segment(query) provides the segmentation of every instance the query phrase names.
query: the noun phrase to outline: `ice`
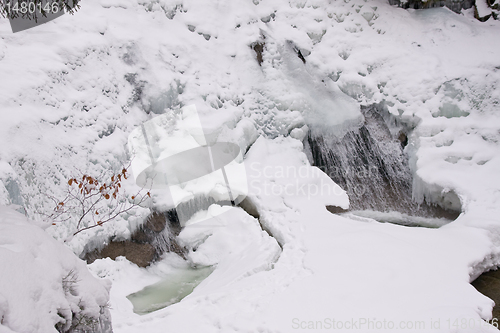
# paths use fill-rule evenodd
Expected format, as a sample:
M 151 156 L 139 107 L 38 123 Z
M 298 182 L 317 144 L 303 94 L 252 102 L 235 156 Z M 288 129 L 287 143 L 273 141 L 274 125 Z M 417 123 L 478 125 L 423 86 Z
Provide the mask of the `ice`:
M 274 81 L 278 78 L 283 81 L 277 82 L 273 82 L 273 86 L 269 88 L 270 97 L 274 99 L 281 109 L 288 109 L 300 111 L 306 124 L 318 130 L 339 133 L 340 136 L 348 128 L 358 126 L 362 118 L 359 112 L 359 108 L 355 101 L 347 96 L 335 85 L 323 80 L 319 83 L 316 78 L 315 68 L 303 63 L 297 55 L 293 45 L 289 43 L 285 43 L 285 45 L 277 45 L 277 53 L 281 61 L 281 65 L 283 74 L 277 77 L 270 76 Z
M 450 220 L 443 218 L 426 218 L 408 215 L 397 212 L 388 212 L 372 211 L 367 210 L 363 211 L 354 211 L 347 213 L 341 215 L 353 219 L 362 221 L 371 222 L 374 220 L 384 223 L 392 223 L 404 226 L 417 227 L 438 228 L 447 224 L 451 222 Z
M 462 201 L 459 196 L 448 188 L 444 188 L 436 184 L 430 184 L 424 181 L 417 175 L 413 179 L 412 194 L 412 198 L 418 203 L 423 203 L 425 202 L 439 205 L 439 206 L 454 212 L 462 212 Z
M 439 109 L 438 113 L 434 114 L 434 116 L 443 116 L 447 118 L 460 117 L 464 117 L 469 115 L 469 113 L 460 109 L 456 104 L 449 103 L 445 102 Z
M 234 129 L 226 133 L 222 133 L 219 137 L 221 141 L 225 139 L 226 135 L 228 138 L 228 142 L 230 139 L 236 138 L 241 152 L 246 152 L 251 145 L 256 141 L 259 135 L 255 126 L 255 123 L 248 118 L 242 118 L 236 125 Z
M 155 91 L 155 87 L 146 85 L 143 92 L 141 86 L 139 86 L 135 89 L 140 89 L 141 96 L 137 98 L 142 97 L 142 104 L 143 108 L 146 112 L 150 112 L 154 114 L 162 114 L 166 112 L 170 109 L 177 109 L 180 103 L 178 99 L 179 95 L 182 94 L 182 85 L 177 81 L 172 84 L 168 90 L 164 91 Z
M 334 136 L 311 134 L 307 137 L 307 149 L 309 160 L 327 174 L 348 193 L 350 200 L 350 209 L 357 210 L 377 210 L 383 212 L 397 211 L 408 214 L 425 217 L 439 217 L 450 215 L 452 211 L 458 215 L 461 211 L 460 199 L 456 200 L 450 203 L 449 199 L 455 199 L 453 191 L 445 195 L 431 197 L 427 196 L 428 201 L 424 202 L 423 197 L 415 197 L 420 188 L 427 188 L 425 183 L 418 184 L 411 172 L 407 157 L 404 152 L 405 140 L 405 132 L 409 130 L 407 125 L 388 113 L 384 104 L 361 107 L 365 120 L 363 126 L 359 129 L 349 131 L 340 140 Z M 441 209 L 433 205 L 439 205 Z M 446 212 L 443 208 L 450 211 Z
M 182 202 L 176 206 L 176 210 L 180 221 L 183 221 L 183 224 L 186 224 L 192 216 L 201 211 L 208 209 L 212 204 L 216 203 L 215 199 L 202 194 L 199 194 L 188 200 L 184 202 Z
M 11 204 L 18 205 L 21 207 L 24 205 L 24 202 L 21 195 L 21 191 L 18 184 L 17 179 L 16 181 L 17 176 L 13 168 L 9 164 L 4 161 L 0 161 L 0 178 L 1 182 L 0 185 L 0 189 L 2 204 L 7 205 Z

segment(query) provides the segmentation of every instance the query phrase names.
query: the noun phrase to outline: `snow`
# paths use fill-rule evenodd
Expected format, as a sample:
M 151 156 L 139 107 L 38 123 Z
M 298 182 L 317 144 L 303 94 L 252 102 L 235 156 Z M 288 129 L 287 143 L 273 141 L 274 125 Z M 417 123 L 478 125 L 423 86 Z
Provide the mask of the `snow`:
M 490 15 L 492 14 L 492 9 L 488 6 L 487 1 L 483 0 L 478 0 L 475 5 L 476 9 L 477 9 L 478 15 L 481 18 L 485 18 Z
M 301 197 L 286 191 L 286 185 L 294 181 L 283 177 L 279 167 L 300 166 L 306 158 L 297 147 L 301 143 L 293 139 L 279 140 L 259 139 L 251 148 L 248 155 L 249 162 L 259 161 L 261 165 L 274 166 L 275 177 L 257 179 L 262 191 L 250 196 L 261 213 L 260 223 L 283 246 L 277 262 L 264 247 L 255 242 L 258 229 L 254 221 L 253 233 L 237 224 L 256 220 L 252 218 L 227 219 L 223 214 L 222 220 L 205 228 L 199 224 L 186 227 L 179 237 L 198 248 L 196 252 L 190 252 L 191 262 L 204 265 L 218 263 L 213 273 L 196 288 L 192 294 L 179 303 L 143 316 L 133 314 L 131 308 L 126 312 L 116 311 L 115 331 L 134 332 L 139 328 L 152 332 L 161 332 L 167 327 L 187 332 L 192 331 L 287 331 L 294 327 L 296 321 L 326 321 L 333 318 L 339 322 L 362 321 L 368 318 L 376 322 L 409 323 L 424 323 L 429 330 L 433 322 L 439 322 L 442 332 L 452 331 L 451 325 L 456 318 L 465 318 L 476 325 L 476 330 L 462 330 L 466 332 L 490 330 L 479 318 L 488 318 L 493 303 L 473 289 L 468 282 L 476 260 L 490 251 L 487 231 L 476 228 L 450 224 L 439 229 L 411 228 L 371 221 L 358 221 L 333 215 L 325 210 L 325 199 Z M 274 262 L 271 267 L 250 274 L 246 273 L 255 257 L 246 252 L 250 250 L 260 256 L 256 263 Z M 265 192 L 266 182 L 277 184 L 283 191 Z M 121 285 L 130 280 L 121 273 L 122 277 L 113 281 L 118 293 Z M 341 195 L 335 201 L 329 195 L 330 204 L 342 204 L 346 197 Z M 166 258 L 159 266 L 166 264 L 172 258 Z M 236 208 L 235 214 L 246 214 Z
M 66 329 L 77 324 L 71 320 L 79 320 L 80 316 L 84 315 L 91 319 L 98 320 L 101 315 L 101 311 L 108 311 L 109 290 L 110 286 L 109 281 L 96 279 L 89 272 L 84 262 L 79 259 L 64 245 L 52 238 L 39 227 L 30 222 L 22 215 L 2 205 L 0 209 L 0 261 L 3 267 L 0 277 L 0 328 L 6 332 L 57 332 L 54 325 L 61 322 Z
M 216 204 L 198 215 L 180 236 L 190 250 L 188 263 L 171 253 L 150 268 L 139 268 L 123 258 L 98 260 L 88 267 L 96 276 L 111 280 L 110 307 L 115 332 L 263 332 L 320 331 L 317 322 L 325 326 L 328 318 L 344 323 L 365 320 L 412 323 L 423 320 L 427 332 L 494 332 L 482 319 L 491 319 L 492 302 L 468 284 L 478 274 L 499 264 L 500 136 L 498 130 L 500 69 L 499 21 L 475 21 L 472 9 L 458 15 L 444 8 L 417 11 L 391 7 L 384 0 L 316 1 L 176 1 L 86 0 L 76 15 L 66 15 L 36 28 L 13 34 L 7 21 L 0 21 L 0 100 L 2 119 L 0 126 L 0 202 L 27 213 L 30 218 L 47 227 L 40 213 L 53 209 L 49 196 L 62 197 L 67 180 L 79 170 L 96 175 L 107 170 L 119 170 L 131 160 L 126 144 L 131 133 L 142 124 L 194 103 L 203 122 L 220 130 L 219 141 L 236 143 L 244 156 L 249 201 L 258 209 L 259 221 L 237 207 L 222 213 Z M 352 219 L 327 212 L 326 204 L 348 208 L 348 195 L 318 169 L 310 166 L 301 143 L 311 129 L 339 135 L 363 122 L 358 106 L 382 102 L 391 113 L 414 128 L 406 148 L 414 177 L 414 200 L 428 200 L 463 210 L 459 219 L 438 229 L 411 228 L 365 219 Z M 108 290 L 87 274 L 84 265 L 48 235 L 62 241 L 74 232 L 74 224 L 51 225 L 44 231 L 3 208 L 2 228 L 10 233 L 0 251 L 3 268 L 0 277 L 0 316 L 4 315 L 0 330 L 20 332 L 47 332 L 54 329 L 58 305 L 67 310 L 77 299 L 64 295 L 60 281 L 75 266 L 83 280 L 81 294 L 92 311 L 103 305 Z M 215 265 L 215 271 L 181 302 L 143 316 L 136 314 L 126 296 L 161 280 L 176 268 L 192 265 Z M 115 223 L 78 235 L 66 244 L 78 255 L 89 240 L 109 236 L 125 237 L 149 212 L 147 208 L 120 217 Z M 260 66 L 250 45 L 258 41 L 264 44 L 263 61 Z M 124 190 L 133 193 L 139 189 L 133 178 L 124 183 Z M 183 195 L 193 194 L 208 183 L 194 183 Z M 153 194 L 159 206 L 169 200 L 159 192 Z M 364 325 L 359 331 L 385 331 Z M 169 146 L 167 137 L 164 148 L 174 150 L 186 147 Z M 43 303 L 32 300 L 38 289 Z

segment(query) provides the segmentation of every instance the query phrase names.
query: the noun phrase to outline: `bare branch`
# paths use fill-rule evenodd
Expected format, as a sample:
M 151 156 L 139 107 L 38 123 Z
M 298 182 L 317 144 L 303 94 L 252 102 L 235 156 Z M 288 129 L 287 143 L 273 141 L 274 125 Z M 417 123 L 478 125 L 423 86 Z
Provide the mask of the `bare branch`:
M 97 227 L 114 220 L 120 215 L 139 207 L 150 197 L 149 191 L 143 195 L 143 187 L 136 194 L 131 196 L 132 203 L 122 189 L 122 181 L 128 177 L 128 170 L 130 164 L 119 172 L 108 177 L 101 173 L 98 178 L 90 176 L 80 171 L 80 177 L 69 179 L 67 193 L 64 199 L 58 201 L 55 197 L 49 196 L 56 206 L 51 214 L 43 214 L 52 219 L 56 223 L 68 221 L 76 216 L 77 219 L 75 235 L 83 231 Z

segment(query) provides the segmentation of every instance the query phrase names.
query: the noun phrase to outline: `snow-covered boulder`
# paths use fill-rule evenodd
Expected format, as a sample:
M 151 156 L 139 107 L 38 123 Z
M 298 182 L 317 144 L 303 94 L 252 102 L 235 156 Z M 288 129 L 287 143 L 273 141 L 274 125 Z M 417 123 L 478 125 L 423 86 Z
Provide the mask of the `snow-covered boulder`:
M 84 262 L 77 258 L 66 246 L 52 238 L 44 230 L 28 220 L 21 214 L 4 206 L 0 206 L 0 332 L 36 333 L 63 332 L 112 332 L 108 306 L 110 282 L 104 280 L 100 281 L 90 274 Z
M 475 3 L 475 17 L 482 22 L 484 22 L 488 20 L 492 15 L 493 11 L 492 10 L 489 6 L 486 0 L 477 0 Z

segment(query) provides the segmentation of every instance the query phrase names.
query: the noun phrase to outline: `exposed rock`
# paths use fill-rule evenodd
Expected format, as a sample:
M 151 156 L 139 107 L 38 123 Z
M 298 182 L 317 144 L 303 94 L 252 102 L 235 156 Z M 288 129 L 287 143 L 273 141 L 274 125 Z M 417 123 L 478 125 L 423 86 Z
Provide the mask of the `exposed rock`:
M 410 0 L 406 1 L 402 0 L 389 0 L 389 3 L 406 9 L 410 8 L 413 9 L 423 9 L 439 7 L 446 7 L 459 14 L 464 9 L 468 9 L 474 7 L 474 17 L 483 23 L 492 17 L 496 20 L 498 19 L 500 11 L 498 11 L 500 4 L 500 2 L 493 0 L 430 0 L 426 1 L 418 0 Z
M 304 56 L 306 56 L 310 54 L 310 51 L 306 50 L 300 48 L 291 41 L 287 41 L 288 44 L 293 50 L 297 55 L 297 56 L 305 65 L 306 61 L 306 60 Z
M 347 209 L 343 209 L 343 208 L 337 206 L 327 205 L 326 208 L 330 213 L 337 214 L 344 213 L 348 211 Z
M 422 9 L 438 7 L 446 7 L 455 12 L 460 13 L 462 9 L 467 9 L 471 8 L 474 4 L 474 0 L 461 0 L 457 1 L 453 0 L 430 0 L 426 1 L 418 0 L 410 0 L 406 1 L 396 0 L 389 0 L 390 5 L 396 5 L 406 9 L 410 8 L 415 9 Z
M 495 302 L 495 306 L 493 310 L 492 318 L 500 318 L 500 270 L 494 270 L 482 274 L 475 280 L 471 284 L 480 292 L 490 298 Z
M 97 259 L 109 257 L 114 260 L 119 256 L 124 256 L 130 261 L 141 267 L 146 267 L 158 259 L 165 252 L 175 252 L 185 259 L 185 250 L 177 244 L 176 237 L 179 233 L 181 229 L 175 210 L 164 212 L 153 212 L 139 228 L 132 233 L 130 240 L 119 240 L 109 239 L 101 249 L 95 247 L 91 249 L 87 245 L 80 257 L 85 260 L 90 264 Z
M 476 0 L 474 7 L 474 14 L 475 18 L 482 22 L 486 21 L 492 16 L 493 12 L 487 0 Z
M 263 61 L 263 55 L 265 43 L 263 42 L 256 42 L 252 44 L 251 47 L 254 51 L 256 54 L 257 60 L 259 64 L 260 67 Z
M 153 246 L 149 244 L 140 244 L 130 241 L 123 241 L 121 242 L 110 242 L 99 254 L 100 258 L 104 258 L 108 257 L 114 260 L 119 256 L 124 256 L 130 261 L 136 264 L 141 267 L 145 267 L 149 265 L 152 261 L 155 254 L 155 250 Z

